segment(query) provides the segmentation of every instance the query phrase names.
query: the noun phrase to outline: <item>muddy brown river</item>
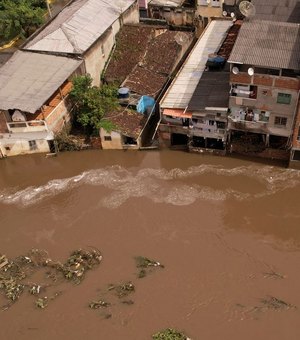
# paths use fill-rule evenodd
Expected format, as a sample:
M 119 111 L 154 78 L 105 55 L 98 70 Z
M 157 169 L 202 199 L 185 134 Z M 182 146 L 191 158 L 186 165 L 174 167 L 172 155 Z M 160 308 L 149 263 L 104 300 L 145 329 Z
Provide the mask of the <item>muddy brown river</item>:
M 44 309 L 37 308 L 34 303 L 36 298 L 24 291 L 19 300 L 8 309 L 0 312 L 0 339 L 61 339 L 150 340 L 153 333 L 169 327 L 184 331 L 191 339 L 254 340 L 300 340 L 300 171 L 287 169 L 277 164 L 270 165 L 237 159 L 206 156 L 173 151 L 124 152 L 112 151 L 87 151 L 75 153 L 63 153 L 54 159 L 38 155 L 4 159 L 0 161 L 0 253 L 12 258 L 25 254 L 32 248 L 46 249 L 50 257 L 63 262 L 73 249 L 93 247 L 101 250 L 104 259 L 98 267 L 88 272 L 81 284 L 64 283 L 58 288 L 61 294 Z M 108 284 L 132 281 L 136 291 L 130 295 L 133 304 L 123 304 L 110 296 Z M 134 258 L 139 255 L 160 261 L 166 267 L 156 269 L 144 278 L 138 278 Z M 106 312 L 88 308 L 89 302 L 101 297 L 111 302 Z M 0 307 L 8 303 L 6 298 L 0 294 Z M 41 275 L 32 279 L 40 282 L 46 279 Z M 45 291 L 42 296 L 53 293 Z

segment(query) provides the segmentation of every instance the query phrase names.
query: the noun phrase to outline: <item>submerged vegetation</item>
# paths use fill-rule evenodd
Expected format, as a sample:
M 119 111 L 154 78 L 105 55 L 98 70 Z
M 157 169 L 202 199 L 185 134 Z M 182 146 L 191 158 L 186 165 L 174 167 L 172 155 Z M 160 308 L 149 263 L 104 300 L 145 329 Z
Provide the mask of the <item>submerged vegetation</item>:
M 184 334 L 183 333 L 173 329 L 169 328 L 152 335 L 152 338 L 155 340 L 188 340 L 189 338 Z
M 152 260 L 151 260 L 146 257 L 141 256 L 137 256 L 136 258 L 135 256 L 136 266 L 139 270 L 138 274 L 138 278 L 142 278 L 146 276 L 153 268 L 157 267 L 164 268 L 164 265 L 163 265 L 159 262 Z
M 92 269 L 100 264 L 102 257 L 101 253 L 97 249 L 87 250 L 78 249 L 72 252 L 70 256 L 65 263 L 54 261 L 50 258 L 48 253 L 44 250 L 32 249 L 27 255 L 23 255 L 11 260 L 4 255 L 0 256 L 0 290 L 10 302 L 4 309 L 7 309 L 10 305 L 18 300 L 23 293 L 26 286 L 30 295 L 39 296 L 43 290 L 45 292 L 47 288 L 53 286 L 53 283 L 60 283 L 66 280 L 78 284 L 83 280 L 87 271 Z M 35 273 L 46 268 L 45 279 L 51 279 L 52 284 L 41 284 L 33 283 L 28 281 Z M 57 292 L 51 297 L 39 297 L 36 301 L 36 306 L 40 308 L 45 308 L 49 302 L 60 294 Z

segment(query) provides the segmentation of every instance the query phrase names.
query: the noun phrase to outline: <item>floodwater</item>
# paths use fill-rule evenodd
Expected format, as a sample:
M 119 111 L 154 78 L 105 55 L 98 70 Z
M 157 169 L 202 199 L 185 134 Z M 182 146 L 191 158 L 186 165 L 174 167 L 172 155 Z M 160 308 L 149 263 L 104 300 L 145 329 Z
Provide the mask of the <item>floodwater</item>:
M 0 253 L 12 258 L 27 252 L 32 248 L 46 249 L 54 260 L 64 261 L 73 249 L 95 247 L 103 252 L 103 261 L 98 267 L 88 272 L 80 285 L 66 284 L 58 288 L 63 292 L 43 310 L 36 308 L 33 297 L 24 292 L 20 299 L 7 310 L 0 312 L 0 339 L 103 339 L 107 340 L 130 339 L 145 340 L 158 331 L 168 327 L 184 331 L 191 339 L 300 340 L 300 172 L 281 167 L 231 158 L 223 158 L 168 151 L 129 152 L 117 151 L 88 151 L 61 154 L 55 159 L 37 155 L 0 160 Z M 111 298 L 107 289 L 109 284 L 131 281 L 137 289 L 130 297 L 135 303 L 127 306 Z M 162 262 L 166 268 L 158 268 L 144 278 L 137 278 L 134 257 L 141 255 Z M 101 297 L 113 303 L 109 308 L 110 319 L 105 319 L 103 310 L 90 310 L 88 303 Z M 271 296 L 287 303 L 275 306 L 265 303 Z M 0 296 L 0 307 L 6 303 L 5 297 Z

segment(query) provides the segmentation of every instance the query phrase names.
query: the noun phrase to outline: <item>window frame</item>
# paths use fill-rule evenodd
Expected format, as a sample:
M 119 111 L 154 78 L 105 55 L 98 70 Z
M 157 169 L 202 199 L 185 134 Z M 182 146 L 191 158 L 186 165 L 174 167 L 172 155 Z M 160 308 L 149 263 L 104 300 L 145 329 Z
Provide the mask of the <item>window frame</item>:
M 286 127 L 287 123 L 287 117 L 279 116 L 275 116 L 274 120 L 274 124 L 275 126 Z
M 287 93 L 278 92 L 277 97 L 277 103 L 279 104 L 283 104 L 290 105 L 292 97 L 292 95 Z

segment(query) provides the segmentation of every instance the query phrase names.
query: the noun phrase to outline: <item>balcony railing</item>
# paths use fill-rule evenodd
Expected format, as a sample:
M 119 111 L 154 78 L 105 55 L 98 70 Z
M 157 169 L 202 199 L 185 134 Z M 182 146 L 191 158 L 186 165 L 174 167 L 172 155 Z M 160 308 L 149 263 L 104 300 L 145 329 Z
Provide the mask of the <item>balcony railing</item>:
M 46 122 L 42 120 L 31 120 L 33 121 L 17 122 L 11 122 L 7 123 L 7 126 L 9 133 L 17 133 L 36 132 L 41 132 L 48 131 L 48 128 Z

